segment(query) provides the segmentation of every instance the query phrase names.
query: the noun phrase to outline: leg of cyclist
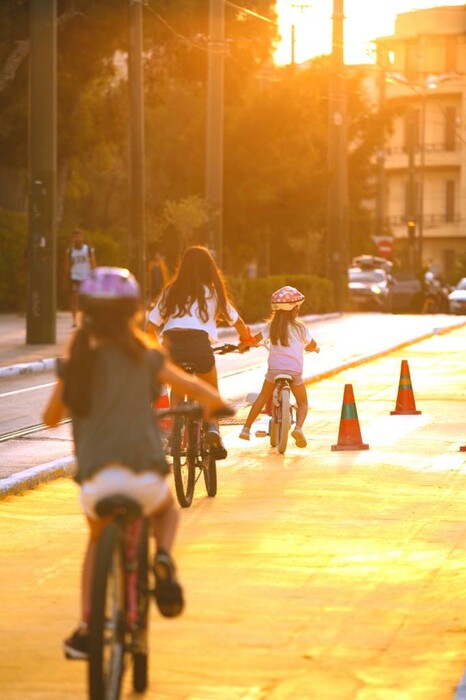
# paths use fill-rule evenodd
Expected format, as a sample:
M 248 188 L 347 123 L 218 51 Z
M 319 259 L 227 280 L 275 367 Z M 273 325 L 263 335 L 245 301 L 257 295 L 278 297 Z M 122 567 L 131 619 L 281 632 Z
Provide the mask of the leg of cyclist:
M 291 434 L 294 439 L 298 447 L 306 447 L 307 443 L 306 439 L 302 430 L 302 428 L 308 412 L 308 402 L 306 388 L 304 383 L 297 384 L 293 383 L 291 389 L 297 403 L 296 420 L 296 424 L 294 429 Z
M 240 434 L 240 438 L 247 440 L 249 440 L 251 426 L 259 415 L 263 407 L 271 397 L 273 393 L 275 384 L 265 378 L 261 391 L 251 406 L 250 410 L 244 425 Z
M 156 580 L 155 597 L 157 605 L 161 614 L 166 617 L 173 617 L 180 614 L 184 606 L 183 591 L 177 579 L 175 564 L 171 555 L 171 551 L 176 534 L 179 518 L 179 512 L 171 493 L 168 493 L 166 498 L 161 504 L 157 510 L 152 513 L 151 520 L 153 532 L 157 547 L 154 563 L 154 571 Z
M 217 460 L 225 459 L 227 456 L 227 452 L 220 435 L 218 424 L 218 421 L 213 420 L 209 425 L 207 433 L 213 456 Z M 216 364 L 207 372 L 203 373 L 197 373 L 197 376 L 218 390 L 218 378 Z

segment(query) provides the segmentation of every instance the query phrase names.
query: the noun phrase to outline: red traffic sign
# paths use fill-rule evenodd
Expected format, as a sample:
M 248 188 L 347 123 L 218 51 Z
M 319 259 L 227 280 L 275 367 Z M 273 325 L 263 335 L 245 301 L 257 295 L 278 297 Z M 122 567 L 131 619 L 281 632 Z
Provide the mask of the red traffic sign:
M 377 249 L 380 256 L 387 258 L 391 258 L 393 251 L 393 244 L 391 239 L 386 238 L 378 241 L 377 244 Z

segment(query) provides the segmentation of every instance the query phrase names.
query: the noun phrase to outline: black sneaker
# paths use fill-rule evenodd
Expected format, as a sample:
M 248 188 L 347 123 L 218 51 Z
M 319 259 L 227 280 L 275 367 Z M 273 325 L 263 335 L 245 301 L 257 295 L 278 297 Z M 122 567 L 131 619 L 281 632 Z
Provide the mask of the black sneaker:
M 210 454 L 214 457 L 215 460 L 221 460 L 226 459 L 228 453 L 224 445 L 217 427 L 212 425 L 208 427 L 206 436 L 209 447 Z
M 63 648 L 66 659 L 78 660 L 77 659 L 87 660 L 89 657 L 89 633 L 82 634 L 77 629 L 70 637 L 63 642 Z
M 163 550 L 159 550 L 155 556 L 154 567 L 154 571 L 156 580 L 155 593 L 155 599 L 160 612 L 165 617 L 174 617 L 180 615 L 184 606 L 183 591 L 177 579 L 175 567 L 173 560 L 169 554 Z

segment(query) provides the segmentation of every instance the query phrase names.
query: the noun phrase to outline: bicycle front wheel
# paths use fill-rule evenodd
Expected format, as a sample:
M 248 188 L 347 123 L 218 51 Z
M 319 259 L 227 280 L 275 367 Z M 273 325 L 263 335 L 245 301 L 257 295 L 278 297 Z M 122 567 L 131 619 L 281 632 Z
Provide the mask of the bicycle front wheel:
M 138 619 L 137 630 L 134 641 L 135 649 L 133 653 L 133 689 L 140 694 L 146 690 L 148 683 L 148 643 L 149 609 L 149 576 L 148 568 L 149 546 L 148 521 L 144 520 L 141 533 L 138 552 L 138 576 L 137 583 Z
M 125 583 L 122 545 L 119 526 L 112 522 L 103 532 L 98 546 L 92 592 L 90 628 L 90 648 L 88 674 L 90 700 L 118 700 L 120 695 L 125 647 Z
M 172 440 L 173 469 L 176 493 L 178 501 L 181 507 L 189 507 L 193 500 L 195 481 L 195 457 L 191 444 L 193 436 L 191 434 L 190 425 L 190 421 L 181 415 L 175 415 L 173 427 Z
M 283 387 L 281 391 L 279 414 L 278 431 L 278 452 L 282 454 L 285 453 L 287 445 L 289 432 L 291 425 L 290 396 L 290 391 L 289 387 Z

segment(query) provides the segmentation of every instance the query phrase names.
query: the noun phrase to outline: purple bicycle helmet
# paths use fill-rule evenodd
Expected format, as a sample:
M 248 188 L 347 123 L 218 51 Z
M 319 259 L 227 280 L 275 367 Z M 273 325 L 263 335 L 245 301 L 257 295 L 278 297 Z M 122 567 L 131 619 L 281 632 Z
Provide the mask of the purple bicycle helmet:
M 271 303 L 272 310 L 281 310 L 290 311 L 297 307 L 301 306 L 301 305 L 305 299 L 304 295 L 295 288 L 290 286 L 284 286 L 272 294 Z
M 98 300 L 141 299 L 141 292 L 140 287 L 135 277 L 126 268 L 100 266 L 92 270 L 90 276 L 81 283 L 79 290 L 80 295 L 85 298 Z

